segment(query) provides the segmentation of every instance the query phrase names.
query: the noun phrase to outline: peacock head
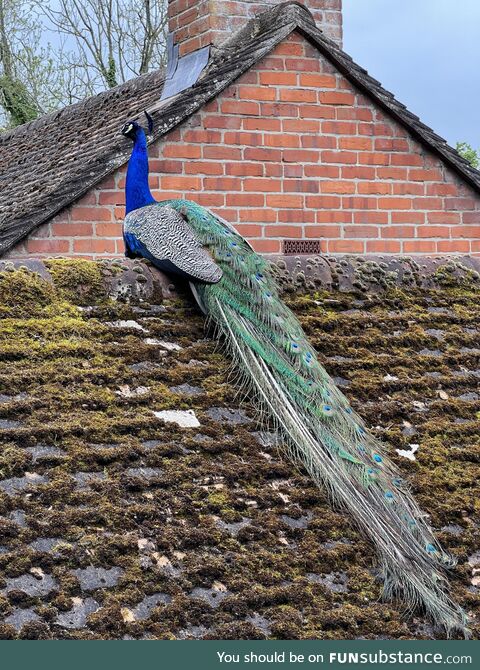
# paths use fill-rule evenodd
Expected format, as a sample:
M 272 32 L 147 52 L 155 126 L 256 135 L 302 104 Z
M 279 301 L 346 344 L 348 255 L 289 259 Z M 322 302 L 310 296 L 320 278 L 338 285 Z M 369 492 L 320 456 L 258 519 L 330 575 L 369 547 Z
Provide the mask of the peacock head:
M 134 120 L 130 120 L 125 123 L 121 130 L 121 134 L 129 138 L 133 141 L 135 141 L 139 132 L 143 130 L 142 126 L 138 122 Z M 153 130 L 153 120 L 146 110 L 145 115 L 147 119 L 148 125 L 148 134 L 151 134 Z

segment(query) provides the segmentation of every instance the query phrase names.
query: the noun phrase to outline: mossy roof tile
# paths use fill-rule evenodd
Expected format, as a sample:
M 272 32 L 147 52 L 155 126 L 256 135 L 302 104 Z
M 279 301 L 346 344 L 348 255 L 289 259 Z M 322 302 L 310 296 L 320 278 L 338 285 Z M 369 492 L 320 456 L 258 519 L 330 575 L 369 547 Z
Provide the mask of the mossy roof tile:
M 163 310 L 152 319 L 143 319 L 135 305 L 109 301 L 86 262 L 71 262 L 67 275 L 51 265 L 54 286 L 25 271 L 4 272 L 0 281 L 1 390 L 16 400 L 1 403 L 0 417 L 21 422 L 21 427 L 0 430 L 0 469 L 3 479 L 24 478 L 27 471 L 42 478 L 38 486 L 0 492 L 0 520 L 4 553 L 0 554 L 0 592 L 0 636 L 4 637 L 103 638 L 272 638 L 441 637 L 419 618 L 403 620 L 401 606 L 380 602 L 371 548 L 305 475 L 281 459 L 274 444 L 258 433 L 255 424 L 211 419 L 210 409 L 238 407 L 235 388 L 229 383 L 229 363 L 212 340 L 205 339 L 204 321 L 184 295 L 162 302 Z M 478 511 L 480 445 L 478 384 L 480 336 L 474 326 L 480 317 L 478 282 L 454 283 L 446 272 L 442 288 L 389 288 L 375 295 L 314 289 L 285 293 L 330 373 L 351 382 L 345 392 L 370 426 L 383 440 L 449 549 L 457 556 L 460 564 L 451 576 L 455 595 L 467 611 L 480 614 L 480 594 L 472 579 L 480 527 Z M 134 319 L 169 342 L 182 341 L 182 350 L 159 355 L 158 349 L 143 345 L 141 330 L 109 328 L 107 322 Z M 201 419 L 201 432 L 156 420 L 153 410 L 193 410 Z M 76 266 L 82 278 L 90 276 L 95 289 L 75 299 Z M 115 392 L 122 385 L 149 387 L 149 396 L 120 397 Z M 34 459 L 38 444 L 63 450 L 64 458 Z M 415 462 L 401 457 L 395 450 L 413 444 L 419 444 Z M 116 577 L 107 583 L 84 584 L 91 572 Z M 423 347 L 439 348 L 439 357 L 416 356 Z M 97 476 L 80 488 L 74 480 L 86 472 Z M 181 393 L 184 383 L 204 389 L 202 394 Z M 79 310 L 75 303 L 87 294 L 92 309 Z M 140 362 L 154 362 L 155 367 L 131 368 Z M 246 415 L 255 417 L 255 407 L 244 404 Z M 415 412 L 414 403 L 424 403 L 425 412 Z M 404 433 L 406 423 L 415 433 Z M 46 586 L 28 593 L 38 583 Z

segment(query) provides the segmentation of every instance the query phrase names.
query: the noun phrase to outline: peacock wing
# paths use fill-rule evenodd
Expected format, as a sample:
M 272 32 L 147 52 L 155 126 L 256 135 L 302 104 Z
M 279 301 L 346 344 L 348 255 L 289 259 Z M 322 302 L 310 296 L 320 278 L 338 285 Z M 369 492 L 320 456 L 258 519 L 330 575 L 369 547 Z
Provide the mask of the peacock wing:
M 217 283 L 222 277 L 223 273 L 188 222 L 181 213 L 168 205 L 158 203 L 131 211 L 124 219 L 124 238 L 132 251 L 148 258 L 161 269 L 168 271 L 176 271 L 189 279 L 209 283 Z

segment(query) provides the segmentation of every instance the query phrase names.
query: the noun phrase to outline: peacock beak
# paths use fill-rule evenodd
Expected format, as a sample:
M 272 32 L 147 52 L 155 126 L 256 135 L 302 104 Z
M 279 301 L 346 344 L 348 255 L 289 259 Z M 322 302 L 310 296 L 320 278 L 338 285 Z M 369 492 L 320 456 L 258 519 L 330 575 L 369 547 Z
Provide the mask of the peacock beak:
M 121 134 L 125 136 L 126 137 L 131 137 L 131 133 L 134 131 L 134 127 L 132 123 L 128 123 L 124 125 L 121 130 Z

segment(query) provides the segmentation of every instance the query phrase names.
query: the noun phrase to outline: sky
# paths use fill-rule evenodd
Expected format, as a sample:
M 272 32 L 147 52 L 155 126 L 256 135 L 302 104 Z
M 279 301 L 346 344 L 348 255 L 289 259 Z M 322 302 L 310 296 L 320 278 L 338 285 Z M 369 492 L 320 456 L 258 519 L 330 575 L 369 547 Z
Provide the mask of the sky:
M 466 141 L 476 149 L 480 148 L 479 100 L 480 96 L 480 0 L 343 0 L 344 50 L 360 65 L 366 69 L 427 125 L 453 145 L 458 141 Z

